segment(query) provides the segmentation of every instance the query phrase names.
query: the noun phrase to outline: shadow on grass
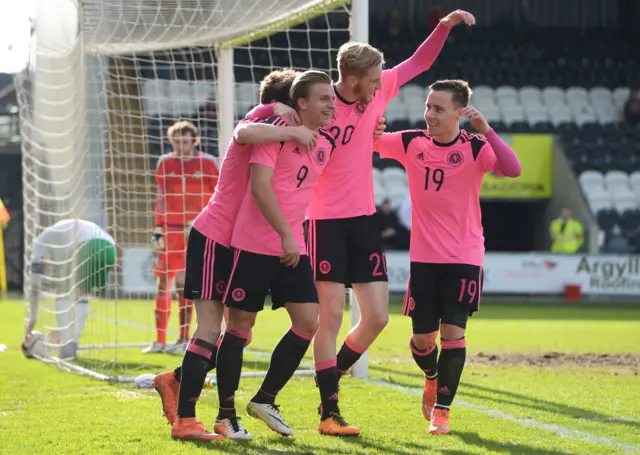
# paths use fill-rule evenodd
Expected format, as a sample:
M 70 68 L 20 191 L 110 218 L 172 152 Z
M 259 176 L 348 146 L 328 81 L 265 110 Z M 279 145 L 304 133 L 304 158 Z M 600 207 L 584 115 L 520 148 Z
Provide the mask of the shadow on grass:
M 476 433 L 459 431 L 454 431 L 449 435 L 441 436 L 437 436 L 438 439 L 458 438 L 467 445 L 474 446 L 493 453 L 507 453 L 511 454 L 516 453 L 555 455 L 564 455 L 572 452 L 567 452 L 549 449 L 535 448 L 528 445 L 509 442 L 500 442 L 483 438 Z M 421 451 L 412 453 L 424 453 L 424 447 L 414 443 L 409 442 L 404 445 L 409 446 Z M 467 452 L 442 451 L 442 453 L 469 453 Z
M 251 441 L 234 441 L 226 440 L 222 442 L 213 441 L 211 442 L 187 441 L 183 442 L 186 448 L 192 444 L 199 447 L 213 451 L 215 453 L 221 453 L 245 455 L 253 454 L 258 455 L 280 455 L 285 452 L 294 455 L 314 455 L 320 453 L 326 453 L 330 451 L 333 454 L 343 454 L 350 453 L 338 448 L 318 446 L 306 443 L 302 443 L 294 439 L 288 439 L 277 437 L 265 440 L 262 438 Z M 281 447 L 286 445 L 286 449 Z
M 463 381 L 461 387 L 462 393 L 466 396 L 480 400 L 537 410 L 544 412 L 558 414 L 581 420 L 594 420 L 607 424 L 624 425 L 635 429 L 640 428 L 640 422 L 632 420 L 626 420 L 618 419 L 614 416 L 560 403 L 533 397 L 518 393 L 475 384 L 471 382 L 463 376 Z M 419 389 L 422 385 L 424 375 L 419 372 L 407 372 L 394 370 L 390 368 L 373 365 L 369 365 L 370 370 L 389 373 L 385 381 L 409 388 Z M 403 375 L 406 379 L 401 379 Z

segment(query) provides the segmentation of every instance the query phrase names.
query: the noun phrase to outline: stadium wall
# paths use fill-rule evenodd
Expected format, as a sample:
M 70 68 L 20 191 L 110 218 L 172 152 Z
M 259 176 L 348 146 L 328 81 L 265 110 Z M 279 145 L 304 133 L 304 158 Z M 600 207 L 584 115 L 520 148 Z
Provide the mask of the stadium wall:
M 544 222 L 547 228 L 546 232 L 547 238 L 546 244 L 548 250 L 550 247 L 550 239 L 548 233 L 548 228 L 552 220 L 558 217 L 562 208 L 567 207 L 571 209 L 573 216 L 581 221 L 584 229 L 585 243 L 582 249 L 587 252 L 592 253 L 597 253 L 599 249 L 598 242 L 598 234 L 599 230 L 597 222 L 586 201 L 574 172 L 567 159 L 563 149 L 557 140 L 554 140 L 554 146 L 552 176 L 552 184 L 554 189 L 552 198 L 547 206 L 547 210 L 544 217 Z

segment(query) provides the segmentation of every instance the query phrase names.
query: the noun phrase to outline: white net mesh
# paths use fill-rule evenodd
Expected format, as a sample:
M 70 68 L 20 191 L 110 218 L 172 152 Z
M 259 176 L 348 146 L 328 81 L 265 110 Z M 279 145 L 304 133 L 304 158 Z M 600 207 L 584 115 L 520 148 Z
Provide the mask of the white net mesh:
M 217 156 L 221 116 L 227 113 L 218 100 L 218 44 L 234 44 L 234 117 L 241 118 L 257 101 L 257 84 L 270 70 L 291 66 L 299 69 L 320 68 L 336 76 L 335 57 L 338 47 L 349 39 L 350 11 L 345 1 L 235 0 L 110 1 L 84 0 L 79 8 L 73 0 L 54 8 L 44 0 L 38 0 L 34 31 L 32 59 L 28 69 L 15 77 L 21 113 L 25 212 L 25 263 L 30 265 L 34 239 L 47 227 L 63 219 L 78 218 L 92 221 L 114 237 L 117 245 L 117 259 L 108 289 L 90 298 L 88 319 L 79 340 L 78 358 L 70 363 L 57 361 L 60 345 L 51 337 L 48 353 L 59 365 L 101 377 L 131 377 L 144 372 L 156 372 L 179 363 L 180 357 L 142 355 L 140 349 L 156 338 L 154 303 L 156 284 L 152 274 L 153 260 L 149 245 L 153 225 L 156 190 L 154 176 L 158 157 L 171 149 L 166 136 L 167 128 L 178 119 L 190 120 L 199 128 L 202 138 L 201 150 Z M 262 359 L 288 327 L 286 315 L 271 316 L 269 309 L 260 316 L 263 321 L 256 328 L 247 370 L 263 370 L 268 363 Z M 55 286 L 42 285 L 48 293 L 40 299 L 37 328 L 47 332 L 60 329 Z M 48 258 L 49 268 L 71 268 L 73 279 L 77 279 L 75 259 Z M 170 342 L 178 337 L 177 304 L 175 299 L 167 337 Z M 25 295 L 30 295 L 32 284 L 27 266 Z M 78 303 L 74 297 L 69 304 L 75 316 Z

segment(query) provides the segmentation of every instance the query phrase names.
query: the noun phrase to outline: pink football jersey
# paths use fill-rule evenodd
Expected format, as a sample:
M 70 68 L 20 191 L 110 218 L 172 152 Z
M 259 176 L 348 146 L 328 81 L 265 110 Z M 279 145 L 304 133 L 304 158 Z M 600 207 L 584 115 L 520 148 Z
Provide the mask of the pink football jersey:
M 249 181 L 249 162 L 253 145 L 240 144 L 232 138 L 221 167 L 219 179 L 214 193 L 193 223 L 193 227 L 205 236 L 212 239 L 225 247 L 230 247 L 233 229 L 240 208 L 245 195 L 245 191 Z M 279 126 L 287 125 L 285 121 L 278 117 L 271 117 L 263 122 Z M 261 120 L 246 118 L 239 123 L 253 123 Z
M 375 146 L 381 157 L 395 159 L 404 165 L 407 175 L 412 206 L 412 223 L 410 247 L 410 258 L 412 262 L 431 263 L 458 263 L 482 266 L 485 250 L 480 205 L 480 193 L 483 177 L 488 172 L 499 172 L 494 152 L 484 136 L 470 134 L 463 130 L 452 143 L 440 144 L 421 129 L 394 133 L 385 133 Z
M 251 156 L 251 163 L 260 164 L 274 169 L 271 183 L 277 198 L 281 211 L 289 224 L 300 248 L 301 254 L 307 254 L 303 234 L 303 224 L 313 189 L 329 161 L 335 146 L 333 138 L 323 130 L 319 130 L 318 144 L 315 150 L 310 153 L 293 141 L 282 143 L 273 143 L 255 146 Z M 251 193 L 251 188 L 247 187 L 241 209 L 236 221 L 231 244 L 234 248 L 264 255 L 279 256 L 283 254 L 280 237 L 264 217 Z
M 374 149 L 374 132 L 380 119 L 383 115 L 389 100 L 397 95 L 399 87 L 396 68 L 382 72 L 381 89 L 376 93 L 372 103 L 366 104 L 359 101 L 350 103 L 341 98 L 337 92 L 336 109 L 328 131 L 334 139 L 336 146 L 330 162 L 315 189 L 307 214 L 307 219 L 338 219 L 375 214 L 372 174 L 372 156 Z

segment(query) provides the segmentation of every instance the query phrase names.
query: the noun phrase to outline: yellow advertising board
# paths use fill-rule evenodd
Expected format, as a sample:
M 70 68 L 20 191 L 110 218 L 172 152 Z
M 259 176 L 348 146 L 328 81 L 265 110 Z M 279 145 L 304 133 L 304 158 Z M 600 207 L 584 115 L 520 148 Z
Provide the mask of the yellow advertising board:
M 485 175 L 482 185 L 481 194 L 481 199 L 537 199 L 550 198 L 552 194 L 552 167 L 553 139 L 551 135 L 537 134 L 500 134 L 501 138 L 511 146 L 516 153 L 522 165 L 522 173 L 519 177 L 514 179 L 490 174 Z

